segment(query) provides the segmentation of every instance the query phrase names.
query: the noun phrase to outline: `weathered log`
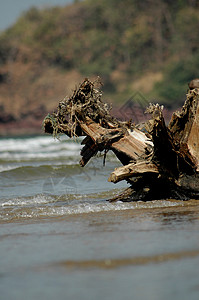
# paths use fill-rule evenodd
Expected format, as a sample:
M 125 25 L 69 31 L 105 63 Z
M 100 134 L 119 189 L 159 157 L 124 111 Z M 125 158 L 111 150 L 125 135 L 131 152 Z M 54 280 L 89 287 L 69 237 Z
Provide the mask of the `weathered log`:
M 174 143 L 176 151 L 180 153 L 182 158 L 190 165 L 190 172 L 199 171 L 199 89 L 196 88 L 189 91 L 187 95 L 187 98 L 183 107 L 182 108 L 181 112 L 174 113 L 170 122 L 168 128 L 173 138 Z
M 119 200 L 125 201 L 140 200 L 148 200 L 165 198 L 186 199 L 193 198 L 198 198 L 199 194 L 199 88 L 192 88 L 188 91 L 187 98 L 181 112 L 174 113 L 168 126 L 166 126 L 163 115 L 163 109 L 159 104 L 149 106 L 146 112 L 151 114 L 151 118 L 145 125 L 144 132 L 138 129 L 129 122 L 122 122 L 111 116 L 109 107 L 101 101 L 102 92 L 97 88 L 95 83 L 85 79 L 71 97 L 60 102 L 58 106 L 57 112 L 46 117 L 44 121 L 44 131 L 52 134 L 65 133 L 70 137 L 79 136 L 86 136 L 82 142 L 83 146 L 81 153 L 80 165 L 85 166 L 90 159 L 99 152 L 112 150 L 124 166 L 114 170 L 108 180 L 115 183 L 125 179 L 131 186 L 120 195 L 110 201 Z
M 150 161 L 140 161 L 142 162 L 128 164 L 122 167 L 116 168 L 114 172 L 112 172 L 108 180 L 110 182 L 116 183 L 122 180 L 130 178 L 133 176 L 140 176 L 141 174 L 148 173 L 159 173 L 157 166 Z

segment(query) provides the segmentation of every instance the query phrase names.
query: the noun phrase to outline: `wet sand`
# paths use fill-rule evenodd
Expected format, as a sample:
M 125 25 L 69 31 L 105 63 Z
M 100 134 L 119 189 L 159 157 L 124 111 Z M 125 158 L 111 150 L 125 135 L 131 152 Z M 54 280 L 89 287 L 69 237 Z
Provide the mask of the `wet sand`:
M 52 299 L 87 300 L 100 299 L 115 300 L 145 299 L 154 300 L 166 300 L 170 299 L 181 300 L 198 300 L 199 296 L 199 201 L 194 200 L 184 201 L 168 200 L 164 199 L 159 201 L 123 203 L 119 202 L 111 203 L 105 201 L 119 192 L 122 187 L 116 188 L 105 181 L 117 163 L 110 157 L 107 161 L 106 167 L 102 169 L 101 160 L 89 165 L 83 173 L 77 164 L 79 156 L 79 145 L 54 142 L 48 147 L 49 140 L 36 138 L 32 139 L 2 141 L 0 151 L 0 227 L 0 283 L 1 299 L 15 300 Z

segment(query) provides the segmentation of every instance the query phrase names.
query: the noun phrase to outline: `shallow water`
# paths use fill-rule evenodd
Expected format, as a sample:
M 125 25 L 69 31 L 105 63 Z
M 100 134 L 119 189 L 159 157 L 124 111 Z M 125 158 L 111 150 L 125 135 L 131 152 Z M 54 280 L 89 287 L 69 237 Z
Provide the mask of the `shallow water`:
M 108 155 L 105 168 L 102 165 L 103 157 L 95 158 L 83 169 L 79 167 L 78 162 L 80 158 L 79 153 L 81 146 L 79 141 L 74 142 L 62 137 L 60 142 L 48 136 L 43 137 L 11 138 L 0 139 L 0 256 L 0 283 L 1 299 L 83 299 L 108 299 L 112 300 L 127 299 L 199 299 L 199 202 L 195 200 L 187 201 L 165 200 L 148 202 L 116 203 L 110 203 L 106 200 L 116 195 L 123 188 L 127 187 L 126 183 L 112 184 L 106 181 L 112 170 L 120 164 L 112 154 Z

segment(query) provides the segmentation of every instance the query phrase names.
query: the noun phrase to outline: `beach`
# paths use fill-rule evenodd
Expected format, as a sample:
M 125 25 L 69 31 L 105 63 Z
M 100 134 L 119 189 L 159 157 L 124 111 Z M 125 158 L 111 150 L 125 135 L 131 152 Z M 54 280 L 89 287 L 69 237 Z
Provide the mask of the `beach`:
M 109 174 L 121 163 L 109 152 L 103 167 L 103 157 L 96 157 L 84 168 L 79 167 L 81 140 L 70 140 L 63 136 L 58 141 L 49 136 L 33 136 L 28 137 L 0 138 L 0 252 L 1 256 L 0 265 L 0 283 L 1 299 L 73 299 L 77 300 L 104 299 L 149 299 L 153 300 L 180 299 L 198 299 L 199 295 L 199 202 L 193 199 L 188 201 L 179 201 L 172 199 L 155 200 L 148 202 L 141 201 L 125 203 L 119 202 L 109 203 L 107 200 L 115 196 L 128 186 L 125 182 L 114 184 L 107 181 Z

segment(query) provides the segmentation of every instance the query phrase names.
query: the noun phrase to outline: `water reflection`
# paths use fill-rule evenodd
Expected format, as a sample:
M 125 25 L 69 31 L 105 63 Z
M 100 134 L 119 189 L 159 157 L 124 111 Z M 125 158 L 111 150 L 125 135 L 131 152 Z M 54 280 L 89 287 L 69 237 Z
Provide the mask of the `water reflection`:
M 193 223 L 195 222 L 198 216 L 197 214 L 193 212 L 183 211 L 184 212 L 180 211 L 182 212 L 171 212 L 163 213 L 162 216 L 162 223 L 168 225 L 172 225 L 174 223 L 182 223 L 186 222 Z
M 162 222 L 161 223 L 165 226 L 166 224 L 167 226 L 174 225 L 176 226 L 184 224 L 189 224 L 187 223 L 193 224 L 199 221 L 199 210 L 198 201 L 190 201 L 188 204 L 187 201 L 183 207 L 181 207 L 169 208 L 160 212 L 154 216 L 155 219 Z

